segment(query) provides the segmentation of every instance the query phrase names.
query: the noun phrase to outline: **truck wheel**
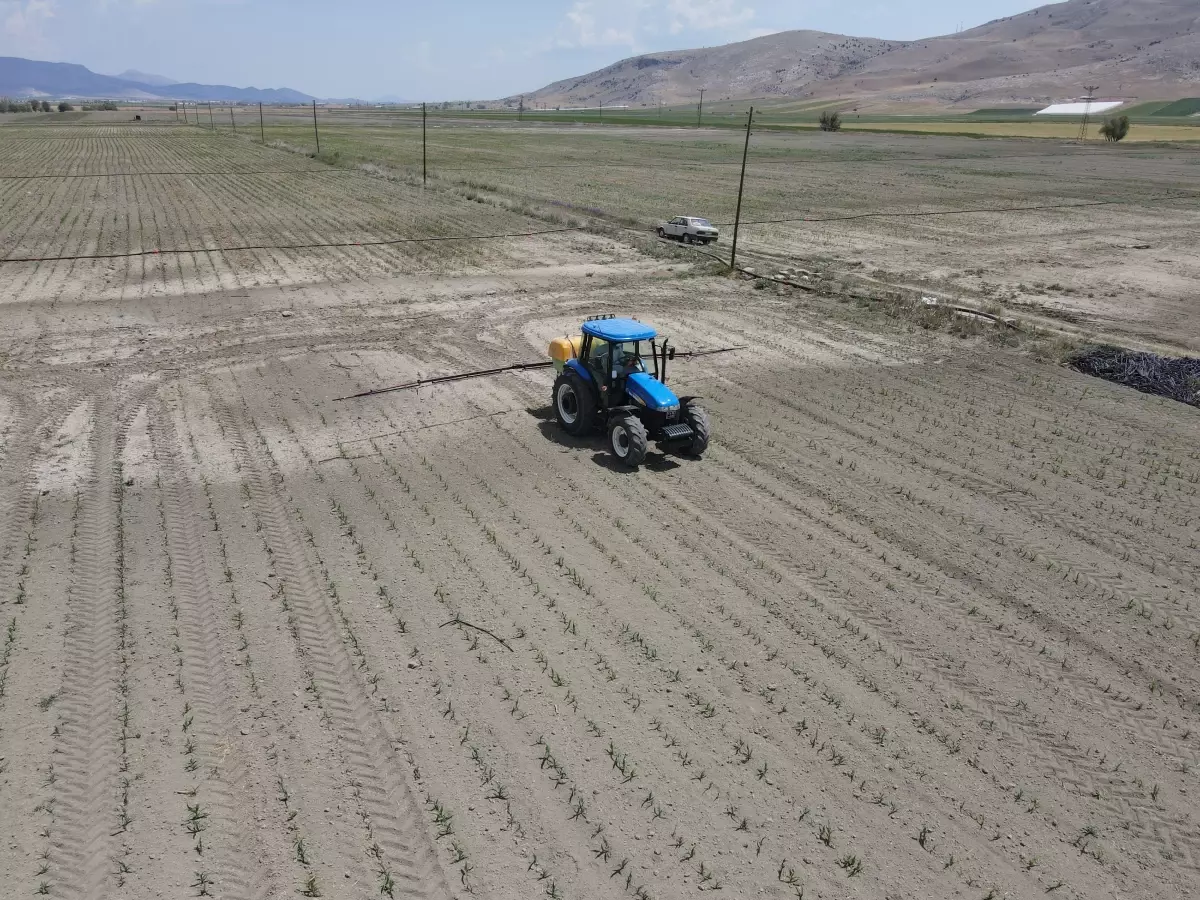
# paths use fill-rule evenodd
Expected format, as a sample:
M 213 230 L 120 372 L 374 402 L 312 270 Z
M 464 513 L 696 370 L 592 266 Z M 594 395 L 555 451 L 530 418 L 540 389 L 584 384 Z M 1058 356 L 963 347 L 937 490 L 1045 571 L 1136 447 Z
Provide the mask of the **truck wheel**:
M 693 240 L 691 233 L 685 233 L 682 237 L 683 243 L 688 244 L 692 244 Z
M 709 243 L 709 239 L 705 238 L 701 238 L 699 243 L 703 246 L 707 246 Z
M 623 463 L 633 469 L 642 463 L 647 453 L 648 445 L 648 437 L 644 424 L 635 416 L 627 415 L 614 418 L 609 427 L 610 444 L 615 456 Z
M 697 403 L 689 402 L 683 410 L 683 421 L 693 429 L 693 438 L 688 449 L 689 455 L 700 457 L 707 449 L 710 437 L 710 423 L 708 415 L 705 409 Z
M 566 370 L 559 375 L 554 384 L 552 402 L 558 422 L 565 432 L 573 436 L 583 435 L 593 426 L 596 405 L 591 387 L 574 371 Z
M 665 237 L 665 230 L 660 226 L 657 230 L 657 235 L 660 239 Z

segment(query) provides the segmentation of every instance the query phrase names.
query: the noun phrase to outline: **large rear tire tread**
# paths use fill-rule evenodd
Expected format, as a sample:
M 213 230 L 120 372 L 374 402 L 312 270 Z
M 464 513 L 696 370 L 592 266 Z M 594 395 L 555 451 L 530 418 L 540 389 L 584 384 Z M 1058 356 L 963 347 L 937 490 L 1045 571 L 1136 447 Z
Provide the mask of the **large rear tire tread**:
M 711 432 L 710 421 L 706 410 L 697 403 L 688 403 L 685 408 L 683 418 L 685 423 L 692 427 L 693 436 L 689 449 L 689 455 L 700 458 L 707 449 L 709 444 Z
M 554 384 L 552 395 L 552 405 L 560 426 L 567 433 L 573 436 L 583 436 L 594 427 L 596 405 L 592 388 L 576 373 L 568 369 L 560 374 Z
M 628 415 L 614 418 L 609 427 L 609 441 L 615 455 L 620 462 L 631 468 L 636 468 L 644 461 L 648 450 L 648 435 L 644 425 L 636 416 Z

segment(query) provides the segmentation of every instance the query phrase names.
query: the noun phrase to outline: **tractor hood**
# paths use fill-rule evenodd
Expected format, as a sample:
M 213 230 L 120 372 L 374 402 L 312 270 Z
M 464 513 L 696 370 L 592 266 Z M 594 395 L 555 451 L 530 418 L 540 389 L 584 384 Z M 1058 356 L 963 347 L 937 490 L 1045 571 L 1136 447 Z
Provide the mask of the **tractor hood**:
M 634 401 L 643 403 L 649 410 L 665 411 L 679 408 L 679 399 L 668 387 L 648 373 L 636 372 L 627 376 L 627 392 Z

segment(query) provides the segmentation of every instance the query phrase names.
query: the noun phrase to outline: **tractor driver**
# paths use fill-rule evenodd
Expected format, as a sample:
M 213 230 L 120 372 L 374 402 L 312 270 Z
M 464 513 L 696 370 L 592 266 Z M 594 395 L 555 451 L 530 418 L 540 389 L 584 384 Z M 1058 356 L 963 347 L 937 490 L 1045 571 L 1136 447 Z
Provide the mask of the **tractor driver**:
M 621 377 L 644 370 L 639 353 L 639 342 L 627 342 L 615 346 L 614 353 L 615 375 Z
M 599 339 L 594 339 L 591 345 L 589 363 L 591 368 L 601 374 L 603 381 L 609 381 L 612 376 L 623 377 L 633 372 L 645 371 L 640 357 L 638 342 L 629 342 L 612 345 L 614 368 L 613 372 L 609 372 L 609 343 Z

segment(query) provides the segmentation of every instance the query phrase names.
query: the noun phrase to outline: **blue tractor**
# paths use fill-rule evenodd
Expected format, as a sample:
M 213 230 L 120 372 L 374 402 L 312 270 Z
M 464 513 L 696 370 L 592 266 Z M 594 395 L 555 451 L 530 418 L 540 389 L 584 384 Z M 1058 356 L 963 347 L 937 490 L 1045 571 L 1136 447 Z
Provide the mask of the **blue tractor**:
M 646 457 L 649 441 L 655 441 L 660 448 L 698 457 L 709 447 L 710 425 L 707 413 L 693 396 L 677 397 L 666 385 L 667 363 L 675 358 L 675 349 L 664 339 L 659 343 L 656 329 L 633 319 L 608 315 L 588 317 L 582 327 L 582 335 L 556 339 L 550 343 L 550 354 L 559 373 L 554 384 L 552 401 L 559 424 L 570 435 L 581 436 L 601 427 L 607 434 L 613 453 L 625 465 L 636 468 Z M 652 370 L 647 370 L 647 357 L 652 361 Z

